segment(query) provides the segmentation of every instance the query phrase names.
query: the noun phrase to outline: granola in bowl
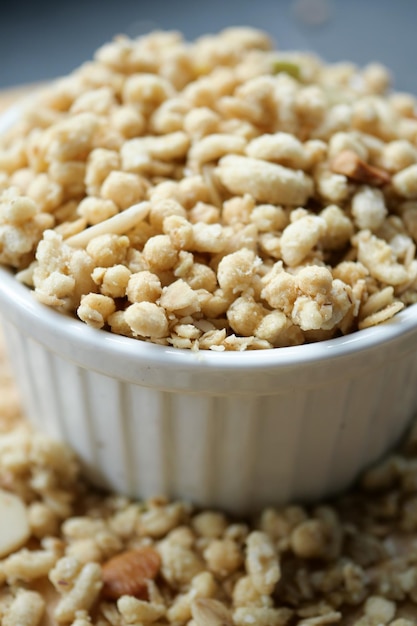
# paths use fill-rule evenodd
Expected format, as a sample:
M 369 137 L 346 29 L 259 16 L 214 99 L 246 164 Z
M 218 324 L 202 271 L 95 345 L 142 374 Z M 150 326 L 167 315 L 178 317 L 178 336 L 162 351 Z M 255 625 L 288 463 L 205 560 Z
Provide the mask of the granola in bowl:
M 76 316 L 90 326 L 150 342 L 179 348 L 222 351 L 275 348 L 324 340 L 380 324 L 416 302 L 417 268 L 417 125 L 415 97 L 391 90 L 389 72 L 376 62 L 361 69 L 349 63 L 329 64 L 312 54 L 276 50 L 268 34 L 248 27 L 235 27 L 188 42 L 177 32 L 153 32 L 134 40 L 121 35 L 97 50 L 93 59 L 41 92 L 0 140 L 0 262 L 16 271 L 18 279 L 31 287 L 40 302 Z
M 66 442 L 77 455 L 86 477 L 98 487 L 144 501 L 161 492 L 171 501 L 184 499 L 201 508 L 219 508 L 237 516 L 295 501 L 317 501 L 346 489 L 366 467 L 382 458 L 402 437 L 417 408 L 416 217 L 417 122 L 414 97 L 390 90 L 388 71 L 376 63 L 362 69 L 347 63 L 331 65 L 309 53 L 277 51 L 266 34 L 251 28 L 235 27 L 188 42 L 177 32 L 153 32 L 134 40 L 121 36 L 100 48 L 92 60 L 39 92 L 34 99 L 5 115 L 0 131 L 0 306 L 8 348 L 26 415 L 39 431 Z

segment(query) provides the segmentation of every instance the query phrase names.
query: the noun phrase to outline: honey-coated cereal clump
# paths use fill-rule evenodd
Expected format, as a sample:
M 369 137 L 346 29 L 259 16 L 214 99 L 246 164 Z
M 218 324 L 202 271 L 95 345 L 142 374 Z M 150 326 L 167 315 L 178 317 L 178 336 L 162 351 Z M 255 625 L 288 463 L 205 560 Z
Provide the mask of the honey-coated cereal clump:
M 389 71 L 375 63 L 362 68 L 347 63 L 329 64 L 312 54 L 277 50 L 267 34 L 249 27 L 234 27 L 187 42 L 180 33 L 155 31 L 134 40 L 122 35 L 98 49 L 92 60 L 40 91 L 15 124 L 0 137 L 0 263 L 10 267 L 43 304 L 71 313 L 91 326 L 144 341 L 188 349 L 236 350 L 277 348 L 340 336 L 386 321 L 417 300 L 417 105 L 414 96 L 391 91 Z

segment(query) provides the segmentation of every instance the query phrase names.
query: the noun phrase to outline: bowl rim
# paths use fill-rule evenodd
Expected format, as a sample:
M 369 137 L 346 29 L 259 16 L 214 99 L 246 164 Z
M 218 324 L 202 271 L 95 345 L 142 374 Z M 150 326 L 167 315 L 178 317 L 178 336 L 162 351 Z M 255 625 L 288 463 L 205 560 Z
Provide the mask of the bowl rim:
M 119 335 L 103 329 L 92 328 L 71 314 L 66 314 L 36 300 L 33 290 L 18 281 L 11 270 L 0 265 L 0 314 L 17 326 L 34 339 L 46 345 L 54 352 L 67 351 L 63 345 L 82 345 L 82 350 L 100 354 L 109 358 L 115 356 L 132 363 L 146 362 L 150 365 L 167 368 L 181 366 L 188 368 L 214 367 L 218 370 L 245 370 L 259 368 L 283 369 L 299 365 L 331 359 L 338 359 L 386 345 L 407 334 L 417 333 L 417 304 L 410 305 L 390 319 L 378 325 L 339 337 L 296 346 L 238 351 L 193 350 L 161 345 L 139 339 Z

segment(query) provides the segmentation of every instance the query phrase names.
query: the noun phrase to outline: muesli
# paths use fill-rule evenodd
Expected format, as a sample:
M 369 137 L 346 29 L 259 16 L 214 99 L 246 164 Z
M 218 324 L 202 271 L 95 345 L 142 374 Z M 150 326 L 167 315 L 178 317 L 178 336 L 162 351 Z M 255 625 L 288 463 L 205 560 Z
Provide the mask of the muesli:
M 375 62 L 361 69 L 350 63 L 329 64 L 312 54 L 276 50 L 268 34 L 248 27 L 235 27 L 188 42 L 177 32 L 153 32 L 134 40 L 122 35 L 98 49 L 93 59 L 43 90 L 0 141 L 0 262 L 14 269 L 42 303 L 72 313 L 91 326 L 146 341 L 188 349 L 237 350 L 274 348 L 327 339 L 382 323 L 417 300 L 417 110 L 414 96 L 391 90 L 389 71 Z

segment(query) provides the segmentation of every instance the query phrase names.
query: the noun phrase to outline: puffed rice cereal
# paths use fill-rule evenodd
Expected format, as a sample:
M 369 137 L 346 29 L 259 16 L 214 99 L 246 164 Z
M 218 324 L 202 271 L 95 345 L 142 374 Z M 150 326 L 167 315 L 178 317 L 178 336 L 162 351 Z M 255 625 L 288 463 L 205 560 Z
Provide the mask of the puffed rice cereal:
M 188 349 L 236 350 L 277 348 L 335 337 L 384 322 L 417 299 L 417 109 L 415 97 L 391 91 L 389 71 L 377 63 L 361 68 L 349 63 L 328 64 L 314 54 L 276 50 L 268 34 L 249 27 L 235 27 L 188 42 L 177 32 L 155 31 L 134 40 L 122 35 L 98 49 L 92 60 L 41 91 L 17 124 L 0 138 L 0 262 L 12 268 L 42 303 L 73 314 L 88 325 L 141 340 Z

